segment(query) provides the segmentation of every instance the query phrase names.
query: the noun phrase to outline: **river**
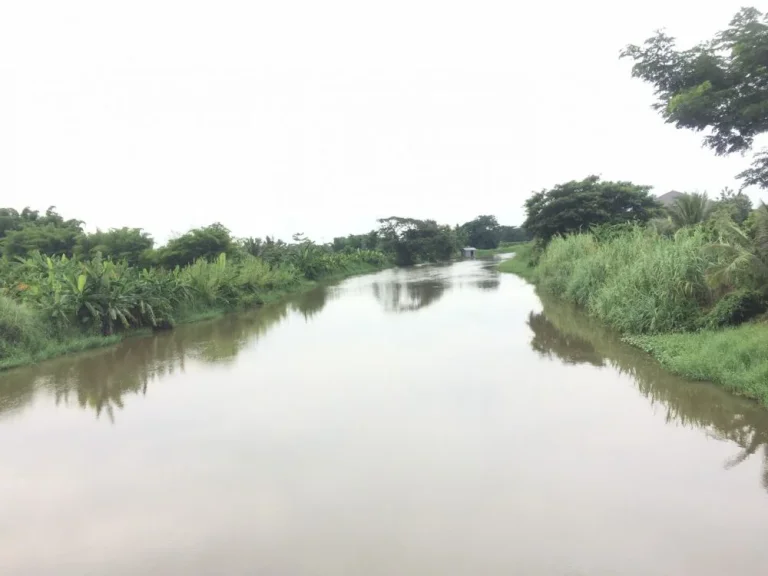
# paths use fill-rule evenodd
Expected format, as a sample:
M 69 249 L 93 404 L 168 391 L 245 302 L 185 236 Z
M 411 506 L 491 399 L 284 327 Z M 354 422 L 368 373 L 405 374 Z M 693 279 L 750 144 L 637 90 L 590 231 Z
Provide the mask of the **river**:
M 481 260 L 384 272 L 353 278 L 260 310 L 187 326 L 155 336 L 131 339 L 119 345 L 0 374 L 0 575 L 133 575 L 396 576 L 457 575 L 762 575 L 768 571 L 768 411 L 707 384 L 687 382 L 665 374 L 656 364 L 571 307 L 539 296 L 523 279 L 497 273 L 492 262 Z

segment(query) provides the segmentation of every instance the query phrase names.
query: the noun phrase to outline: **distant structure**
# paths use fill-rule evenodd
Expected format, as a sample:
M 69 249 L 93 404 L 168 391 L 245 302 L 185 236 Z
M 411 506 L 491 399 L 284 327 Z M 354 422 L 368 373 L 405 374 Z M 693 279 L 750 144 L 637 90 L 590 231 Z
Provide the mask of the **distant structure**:
M 676 191 L 671 191 L 657 197 L 657 199 L 663 206 L 668 207 L 672 205 L 679 198 L 686 194 Z
M 476 254 L 476 248 L 472 247 L 465 247 L 462 249 L 463 257 L 468 258 L 474 259 Z

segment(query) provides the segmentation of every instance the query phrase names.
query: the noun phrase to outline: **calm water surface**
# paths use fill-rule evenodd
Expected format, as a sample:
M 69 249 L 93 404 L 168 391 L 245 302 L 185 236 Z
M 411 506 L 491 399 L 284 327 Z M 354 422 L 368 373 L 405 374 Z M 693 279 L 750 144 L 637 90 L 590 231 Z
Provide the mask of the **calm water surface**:
M 710 386 L 675 379 L 572 308 L 540 297 L 518 277 L 497 274 L 488 262 L 475 262 L 383 272 L 305 294 L 284 304 L 125 343 L 119 346 L 0 375 L 0 575 L 263 575 L 267 576 L 580 575 L 763 575 L 768 573 L 768 450 L 768 412 Z

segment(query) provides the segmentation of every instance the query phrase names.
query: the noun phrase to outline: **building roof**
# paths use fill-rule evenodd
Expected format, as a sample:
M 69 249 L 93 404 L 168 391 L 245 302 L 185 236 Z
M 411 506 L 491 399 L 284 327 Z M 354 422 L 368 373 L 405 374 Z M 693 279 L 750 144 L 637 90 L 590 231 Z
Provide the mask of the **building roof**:
M 464 247 L 463 250 L 476 250 L 476 248 L 472 247 Z
M 657 197 L 658 201 L 665 206 L 669 206 L 673 204 L 676 200 L 686 194 L 676 191 L 671 191 Z

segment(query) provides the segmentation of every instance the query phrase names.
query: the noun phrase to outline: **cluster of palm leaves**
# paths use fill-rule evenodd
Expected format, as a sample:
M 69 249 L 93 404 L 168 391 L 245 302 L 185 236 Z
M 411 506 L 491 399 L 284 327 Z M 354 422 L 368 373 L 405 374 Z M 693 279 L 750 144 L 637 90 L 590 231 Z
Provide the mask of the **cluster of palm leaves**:
M 59 331 L 75 326 L 97 329 L 104 334 L 111 334 L 120 329 L 147 326 L 156 326 L 173 320 L 173 312 L 190 294 L 179 271 L 145 270 L 131 267 L 124 263 L 105 260 L 98 256 L 84 262 L 62 256 L 50 257 L 34 254 L 18 263 L 3 279 L 5 293 L 35 309 Z
M 361 250 L 350 253 L 336 253 L 307 241 L 290 247 L 274 265 L 244 252 L 229 259 L 225 253 L 212 260 L 200 259 L 188 266 L 171 270 L 159 268 L 142 269 L 96 256 L 85 260 L 63 256 L 43 256 L 37 253 L 14 262 L 0 260 L 0 293 L 39 312 L 45 322 L 61 333 L 72 327 L 97 330 L 106 335 L 122 330 L 143 327 L 168 327 L 180 313 L 210 309 L 223 309 L 263 302 L 266 295 L 274 291 L 285 291 L 303 280 L 317 280 L 336 273 L 358 271 L 363 266 L 383 266 L 387 261 L 386 256 L 379 251 Z
M 310 242 L 305 242 L 291 246 L 288 256 L 288 261 L 299 270 L 304 277 L 310 280 L 316 280 L 332 274 L 353 270 L 363 264 L 379 267 L 386 264 L 387 258 L 385 254 L 376 250 L 365 250 L 361 249 L 353 252 L 333 252 L 323 246 L 319 246 Z
M 725 216 L 716 221 L 717 240 L 709 247 L 718 259 L 710 269 L 708 276 L 713 286 L 722 290 L 728 290 L 740 287 L 747 287 L 765 292 L 768 297 L 768 205 L 762 204 L 757 210 L 753 211 L 744 226 L 739 226 Z

